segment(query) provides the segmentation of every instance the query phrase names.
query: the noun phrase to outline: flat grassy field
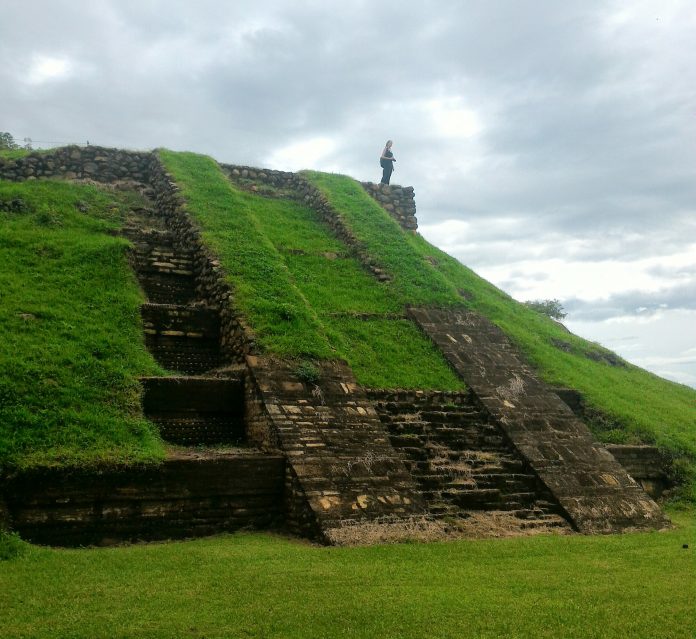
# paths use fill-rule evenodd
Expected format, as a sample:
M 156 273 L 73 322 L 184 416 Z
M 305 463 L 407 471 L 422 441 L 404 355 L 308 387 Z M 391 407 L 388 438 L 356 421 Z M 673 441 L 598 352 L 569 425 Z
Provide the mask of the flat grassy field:
M 133 637 L 278 638 L 340 638 L 421 639 L 425 638 L 588 639 L 692 639 L 696 630 L 696 573 L 693 559 L 696 528 L 692 511 L 671 514 L 680 527 L 668 532 L 589 537 L 577 536 L 552 536 L 350 548 L 324 548 L 268 534 L 244 533 L 199 540 L 104 549 L 60 550 L 32 547 L 21 557 L 0 563 L 0 635 L 5 639 L 36 637 L 107 638 Z
M 38 465 L 88 465 L 150 461 L 163 457 L 163 446 L 155 429 L 141 416 L 139 376 L 162 372 L 146 350 L 138 310 L 143 298 L 127 259 L 128 242 L 114 235 L 134 195 L 109 193 L 90 186 L 48 181 L 17 183 L 0 182 L 0 386 L 0 470 Z

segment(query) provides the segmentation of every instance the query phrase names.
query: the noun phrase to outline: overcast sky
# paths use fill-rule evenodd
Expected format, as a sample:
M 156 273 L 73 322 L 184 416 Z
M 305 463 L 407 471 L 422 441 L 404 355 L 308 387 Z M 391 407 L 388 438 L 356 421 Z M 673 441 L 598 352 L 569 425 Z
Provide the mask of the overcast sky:
M 378 155 L 387 137 L 393 139 L 397 163 L 392 182 L 415 186 L 420 230 L 427 238 L 518 299 L 559 298 L 568 311 L 567 326 L 663 376 L 696 387 L 696 6 L 692 0 L 609 1 L 567 0 L 340 2 L 105 0 L 0 0 L 0 130 L 33 139 L 38 147 L 74 142 L 143 149 L 161 146 L 207 153 L 222 161 L 293 170 L 313 168 L 379 181 Z

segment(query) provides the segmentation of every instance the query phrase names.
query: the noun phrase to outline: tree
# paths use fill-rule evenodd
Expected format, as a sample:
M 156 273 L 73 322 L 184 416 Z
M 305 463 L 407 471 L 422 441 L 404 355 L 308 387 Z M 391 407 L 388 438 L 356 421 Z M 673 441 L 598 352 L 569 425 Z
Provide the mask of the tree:
M 557 299 L 553 299 L 551 300 L 547 299 L 545 300 L 541 300 L 525 301 L 524 304 L 528 307 L 537 312 L 556 320 L 560 320 L 566 317 L 567 314 L 564 311 L 561 302 Z
M 0 132 L 0 150 L 9 150 L 18 149 L 19 145 L 15 142 L 13 136 L 8 132 Z

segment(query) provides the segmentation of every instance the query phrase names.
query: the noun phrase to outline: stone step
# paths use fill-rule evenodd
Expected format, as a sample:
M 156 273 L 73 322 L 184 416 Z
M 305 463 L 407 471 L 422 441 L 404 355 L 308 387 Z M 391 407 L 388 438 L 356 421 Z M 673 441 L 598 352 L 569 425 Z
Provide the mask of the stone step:
M 154 246 L 166 248 L 170 248 L 174 246 L 175 242 L 175 235 L 170 231 L 166 230 L 133 225 L 127 225 L 121 230 L 121 234 L 135 244 L 134 249 L 137 252 L 148 252 L 148 247 Z
M 449 501 L 462 508 L 471 508 L 477 505 L 480 507 L 493 503 L 498 503 L 501 499 L 501 492 L 497 489 L 460 489 L 456 490 L 442 491 L 443 500 Z
M 245 441 L 243 382 L 239 379 L 200 377 L 176 377 L 154 378 L 140 378 L 144 388 L 143 405 L 145 416 L 157 425 L 164 440 L 176 444 L 187 446 L 221 444 L 239 444 Z
M 482 489 L 495 488 L 511 493 L 520 492 L 533 492 L 536 486 L 536 477 L 531 475 L 494 474 L 478 473 L 458 473 L 437 472 L 439 473 L 428 474 L 412 473 L 423 485 L 446 488 L 456 488 L 460 486 L 475 486 Z
M 200 306 L 154 303 L 146 303 L 141 306 L 141 313 L 145 335 L 152 335 L 187 338 L 192 339 L 218 339 L 220 326 L 219 313 L 216 309 Z
M 392 421 L 387 423 L 390 432 L 396 435 L 405 434 L 428 435 L 432 437 L 437 437 L 442 432 L 444 437 L 454 437 L 458 435 L 465 438 L 470 438 L 471 436 L 490 435 L 498 435 L 499 431 L 496 427 L 487 424 L 477 416 L 464 426 L 461 421 L 456 424 L 436 424 L 418 419 Z
M 138 279 L 147 299 L 150 303 L 165 304 L 188 305 L 195 301 L 197 298 L 195 279 L 191 276 L 184 276 L 173 274 L 151 273 L 138 274 Z
M 144 273 L 152 273 L 189 276 L 193 276 L 193 259 L 189 253 L 161 247 L 158 247 L 146 253 L 141 253 L 135 252 L 134 257 L 134 265 L 137 275 Z
M 171 412 L 148 415 L 148 419 L 157 425 L 161 435 L 164 440 L 171 443 L 184 446 L 195 446 L 219 444 L 242 444 L 245 440 L 245 427 L 243 418 L 232 413 L 188 412 L 183 411 L 177 412 Z
M 219 342 L 219 314 L 217 310 L 204 307 L 147 303 L 141 306 L 141 310 L 147 347 L 161 365 L 169 370 L 187 374 L 199 374 L 221 366 Z
M 175 377 L 141 377 L 140 381 L 143 387 L 143 406 L 146 416 L 185 411 L 189 412 L 194 411 L 201 413 L 230 413 L 243 418 L 244 402 L 243 381 L 238 378 L 200 377 L 179 376 Z
M 424 408 L 417 405 L 409 405 L 405 406 L 398 403 L 378 403 L 379 411 L 389 414 L 392 420 L 398 420 L 402 418 L 406 421 L 413 418 L 414 415 L 419 416 L 422 420 L 434 423 L 450 423 L 455 422 L 461 419 L 465 421 L 484 415 L 478 408 L 468 406 L 445 409 L 443 406 L 439 411 L 433 407 Z
M 160 365 L 168 371 L 189 375 L 202 374 L 213 370 L 223 365 L 218 340 L 171 337 L 159 335 L 146 335 L 146 346 Z
M 406 428 L 401 432 L 390 429 L 390 437 L 394 446 L 401 447 L 407 447 L 431 445 L 441 445 L 457 451 L 474 450 L 507 450 L 508 446 L 507 442 L 499 432 L 479 429 L 474 429 L 467 431 L 460 429 L 448 429 L 441 431 L 432 430 L 419 433 L 413 428 Z

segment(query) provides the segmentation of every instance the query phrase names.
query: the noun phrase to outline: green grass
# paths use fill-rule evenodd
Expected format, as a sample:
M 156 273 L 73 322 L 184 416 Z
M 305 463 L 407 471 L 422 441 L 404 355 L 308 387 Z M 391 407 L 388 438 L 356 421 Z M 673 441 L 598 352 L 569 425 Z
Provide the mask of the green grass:
M 18 149 L 0 149 L 0 161 L 5 160 L 13 160 L 20 159 L 26 157 L 35 152 L 26 149 L 20 148 Z
M 235 303 L 247 317 L 261 347 L 270 353 L 287 357 L 342 358 L 350 364 L 359 382 L 365 385 L 381 387 L 460 389 L 463 385 L 430 342 L 408 321 L 394 316 L 403 314 L 404 300 L 400 286 L 378 283 L 351 254 L 349 248 L 332 234 L 311 208 L 287 199 L 270 199 L 242 191 L 231 184 L 213 160 L 192 154 L 160 152 L 162 159 L 181 187 L 189 210 L 203 230 L 203 237 L 220 258 L 236 293 Z M 369 314 L 370 318 L 354 319 L 360 314 Z
M 695 635 L 694 512 L 673 514 L 681 528 L 669 532 L 600 536 L 540 537 L 350 548 L 323 548 L 265 534 L 241 534 L 184 542 L 105 549 L 59 550 L 30 547 L 21 557 L 0 564 L 0 635 L 5 639 L 24 637 L 115 637 L 230 637 L 423 639 L 434 638 L 577 639 L 689 639 Z
M 500 326 L 519 347 L 547 382 L 580 390 L 591 408 L 599 411 L 608 418 L 608 424 L 596 424 L 595 432 L 602 440 L 623 442 L 638 441 L 654 442 L 675 457 L 687 456 L 693 461 L 696 457 L 696 390 L 665 380 L 635 366 L 613 366 L 605 361 L 595 361 L 588 356 L 602 356 L 610 352 L 597 345 L 571 334 L 556 322 L 520 304 L 450 256 L 430 244 L 420 236 L 402 231 L 393 219 L 367 194 L 358 182 L 345 176 L 305 172 L 304 176 L 320 188 L 348 226 L 374 259 L 401 280 L 397 285 L 403 293 L 402 300 L 412 304 L 463 305 L 478 311 Z M 458 291 L 465 291 L 467 300 L 458 296 Z
M 411 242 L 406 240 L 409 236 L 388 213 L 367 194 L 360 184 L 351 178 L 330 174 L 306 171 L 302 174 L 323 192 L 338 213 L 367 251 L 393 277 L 392 286 L 403 302 L 415 305 L 430 305 L 451 306 L 461 303 L 456 287 L 429 263 Z
M 190 153 L 177 153 L 161 150 L 159 154 L 166 167 L 174 176 L 187 202 L 187 209 L 203 230 L 203 239 L 219 257 L 235 292 L 235 304 L 247 317 L 261 348 L 280 355 L 328 358 L 335 356 L 329 345 L 323 327 L 317 317 L 294 283 L 283 258 L 263 232 L 258 223 L 255 202 L 232 189 L 216 162 L 210 158 Z
M 50 181 L 36 181 L 19 184 L 0 182 L 0 203 L 20 198 L 24 203 L 22 212 L 0 211 L 0 354 L 0 468 L 20 468 L 36 465 L 80 465 L 150 461 L 163 457 L 162 443 L 152 426 L 142 418 L 140 409 L 138 376 L 161 372 L 145 349 L 139 314 L 142 298 L 127 260 L 127 241 L 108 234 L 120 225 L 127 203 L 95 188 Z

